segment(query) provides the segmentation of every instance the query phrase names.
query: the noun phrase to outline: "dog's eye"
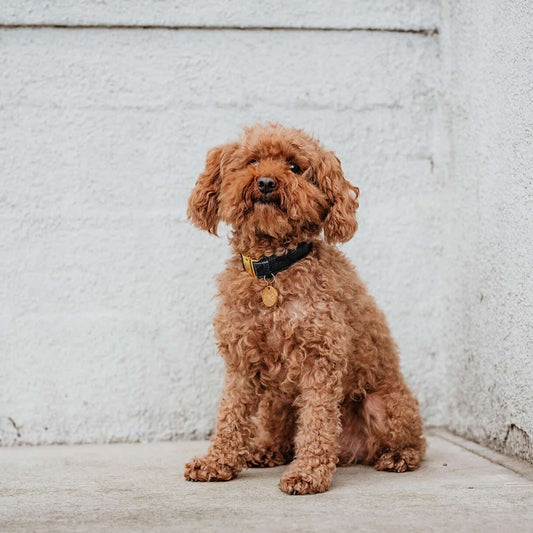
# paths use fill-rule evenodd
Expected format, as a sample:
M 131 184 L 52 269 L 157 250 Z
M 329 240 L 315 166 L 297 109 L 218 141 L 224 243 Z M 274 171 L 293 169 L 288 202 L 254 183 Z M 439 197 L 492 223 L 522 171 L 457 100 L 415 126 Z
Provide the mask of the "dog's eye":
M 249 161 L 248 164 L 249 165 L 257 166 L 258 165 L 258 161 L 254 159 L 253 159 Z
M 301 173 L 301 169 L 299 165 L 293 162 L 289 162 L 289 167 L 292 173 L 299 174 Z

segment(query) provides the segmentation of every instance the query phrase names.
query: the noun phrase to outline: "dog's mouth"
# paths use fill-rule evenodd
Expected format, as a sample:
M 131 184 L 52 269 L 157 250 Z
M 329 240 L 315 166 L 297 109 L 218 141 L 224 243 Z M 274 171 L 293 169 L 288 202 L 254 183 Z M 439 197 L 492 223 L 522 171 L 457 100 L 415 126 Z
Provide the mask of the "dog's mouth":
M 243 192 L 243 198 L 245 215 L 246 214 L 252 215 L 254 213 L 264 215 L 273 215 L 277 212 L 281 212 L 285 213 L 286 206 L 284 204 L 282 191 L 277 189 L 271 192 L 265 194 L 260 192 L 255 186 L 255 183 L 251 183 Z
M 259 196 L 253 200 L 254 205 L 265 206 L 270 205 L 268 206 L 278 207 L 279 209 L 281 203 L 281 199 L 279 195 L 271 193 L 267 195 L 263 194 Z
M 254 207 L 264 208 L 263 207 L 269 206 L 273 208 L 281 209 L 281 198 L 280 194 L 276 191 L 266 194 L 259 194 L 252 199 Z

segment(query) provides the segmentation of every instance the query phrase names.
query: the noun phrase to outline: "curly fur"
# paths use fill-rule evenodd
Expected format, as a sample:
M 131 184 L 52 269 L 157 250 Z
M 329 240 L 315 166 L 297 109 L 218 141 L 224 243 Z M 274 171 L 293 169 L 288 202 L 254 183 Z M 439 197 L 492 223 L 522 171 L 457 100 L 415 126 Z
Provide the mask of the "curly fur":
M 309 494 L 327 491 L 337 464 L 373 464 L 376 469 L 400 472 L 417 469 L 426 449 L 418 403 L 406 385 L 400 371 L 397 351 L 384 317 L 346 257 L 334 245 L 349 240 L 357 229 L 356 216 L 359 190 L 344 178 L 339 159 L 308 134 L 273 123 L 247 128 L 239 142 L 217 147 L 208 153 L 206 165 L 189 200 L 188 216 L 195 225 L 216 235 L 219 220 L 233 227 L 230 242 L 235 253 L 218 279 L 219 305 L 214 324 L 219 350 L 225 360 L 226 374 L 216 431 L 206 457 L 193 459 L 185 467 L 185 478 L 192 481 L 223 481 L 233 479 L 243 467 L 266 467 L 289 464 L 280 481 L 280 489 L 290 494 Z M 261 291 L 269 281 L 251 277 L 243 270 L 239 255 L 242 251 L 255 258 L 284 253 L 304 241 L 313 241 L 313 250 L 308 256 L 276 275 L 274 285 L 280 294 L 277 305 L 268 309 L 261 300 Z M 274 177 L 278 186 L 266 202 L 258 189 L 256 180 L 262 176 Z M 297 163 L 302 173 L 292 172 L 289 163 Z

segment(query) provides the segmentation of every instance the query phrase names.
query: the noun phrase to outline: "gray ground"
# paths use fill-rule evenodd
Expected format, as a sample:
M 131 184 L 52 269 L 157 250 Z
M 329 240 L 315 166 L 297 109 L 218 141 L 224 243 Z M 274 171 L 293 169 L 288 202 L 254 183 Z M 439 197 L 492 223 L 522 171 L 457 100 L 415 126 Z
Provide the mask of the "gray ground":
M 533 467 L 505 457 L 453 436 L 441 430 L 432 430 L 427 458 L 419 471 L 403 474 L 377 472 L 368 467 L 361 466 L 338 469 L 329 493 L 313 496 L 286 496 L 276 486 L 284 468 L 245 470 L 237 480 L 227 483 L 186 483 L 182 476 L 182 467 L 185 460 L 204 451 L 208 443 L 194 442 L 0 448 L 0 531 L 48 531 L 52 532 L 73 531 L 200 531 L 204 532 L 247 531 L 364 531 L 368 532 L 493 531 L 533 532 Z

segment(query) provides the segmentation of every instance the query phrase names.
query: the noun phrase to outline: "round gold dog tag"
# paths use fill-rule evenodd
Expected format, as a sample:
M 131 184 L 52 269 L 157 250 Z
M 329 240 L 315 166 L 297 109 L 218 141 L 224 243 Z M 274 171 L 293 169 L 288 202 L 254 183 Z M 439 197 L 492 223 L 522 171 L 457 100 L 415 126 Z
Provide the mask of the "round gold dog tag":
M 271 307 L 277 304 L 278 298 L 278 292 L 273 286 L 269 285 L 263 289 L 261 294 L 263 302 L 266 307 Z

